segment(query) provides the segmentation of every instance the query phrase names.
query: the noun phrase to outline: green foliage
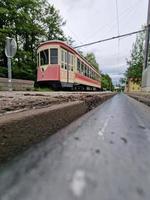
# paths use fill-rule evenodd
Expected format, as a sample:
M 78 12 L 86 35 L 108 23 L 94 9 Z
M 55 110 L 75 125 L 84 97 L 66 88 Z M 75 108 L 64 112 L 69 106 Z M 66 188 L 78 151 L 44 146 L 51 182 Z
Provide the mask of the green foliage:
M 0 77 L 7 77 L 8 71 L 6 67 L 1 67 L 0 65 Z
M 144 59 L 143 54 L 144 56 L 143 51 L 143 45 L 145 34 L 143 33 L 141 33 L 137 35 L 135 43 L 133 45 L 130 58 L 131 59 L 127 60 L 128 67 L 129 66 L 125 74 L 125 76 L 127 79 L 130 78 L 136 78 L 140 79 L 142 77 L 143 61 Z
M 44 15 L 42 19 L 43 24 L 43 28 L 45 31 L 46 40 L 55 40 L 53 39 L 62 40 L 66 40 L 66 39 L 62 30 L 61 27 L 65 25 L 66 22 L 63 21 L 63 17 L 62 19 L 59 14 L 59 11 L 56 10 L 53 5 L 51 6 L 48 2 L 47 4 L 46 2 L 45 7 L 46 5 Z
M 96 60 L 96 58 L 94 54 L 95 53 L 87 53 L 87 55 L 85 57 L 88 62 L 98 71 L 99 71 L 99 65 Z
M 121 85 L 124 85 L 126 82 L 126 78 L 120 78 L 120 80 L 119 81 Z
M 113 91 L 114 89 L 114 88 L 111 77 L 107 74 L 101 74 L 101 85 L 103 90 L 109 90 Z
M 101 81 L 100 79 L 101 85 L 103 90 L 109 90 L 113 91 L 114 89 L 114 88 L 111 77 L 107 74 L 102 74 L 101 72 Z M 96 60 L 96 58 L 94 54 L 95 53 L 87 53 L 87 55 L 85 57 L 90 64 L 94 67 L 95 67 L 95 69 L 99 72 L 100 72 L 99 65 Z
M 51 92 L 54 91 L 50 88 L 45 87 L 39 88 L 40 87 L 35 87 L 35 91 L 42 92 Z
M 67 40 L 63 33 L 62 26 L 66 24 L 61 17 L 58 10 L 55 9 L 54 6 L 49 4 L 47 0 L 0 0 L 0 65 L 6 67 L 7 61 L 4 52 L 5 41 L 7 36 L 11 37 L 16 39 L 18 49 L 15 57 L 13 60 L 13 78 L 36 79 L 36 49 L 39 43 L 43 41 L 55 39 L 63 40 Z M 4 69 L 0 69 L 0 76 L 5 76 Z

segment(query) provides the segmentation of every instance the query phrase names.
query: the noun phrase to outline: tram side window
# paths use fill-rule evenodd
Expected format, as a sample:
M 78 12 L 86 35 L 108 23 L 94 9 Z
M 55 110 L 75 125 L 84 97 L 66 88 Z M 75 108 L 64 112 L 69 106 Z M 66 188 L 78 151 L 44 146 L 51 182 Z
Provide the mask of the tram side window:
M 58 64 L 58 49 L 56 48 L 51 48 L 50 51 L 50 58 L 51 64 Z
M 84 65 L 84 74 L 86 77 L 86 65 Z
M 67 51 L 67 70 L 70 70 L 70 55 Z
M 81 60 L 77 59 L 77 69 L 79 73 L 80 71 L 80 61 Z
M 85 64 L 85 77 L 87 74 L 87 68 Z
M 93 72 L 93 79 L 95 79 L 95 72 Z
M 65 54 L 63 50 L 61 50 L 61 67 L 64 68 L 65 67 L 65 63 L 63 62 L 65 62 L 64 55 Z
M 65 69 L 67 69 L 67 52 L 65 50 Z
M 89 76 L 91 79 L 91 68 L 89 71 Z
M 86 75 L 88 78 L 88 66 L 86 66 Z
M 83 63 L 83 75 L 85 75 L 85 65 Z
M 70 55 L 70 70 L 73 71 L 74 63 L 74 57 L 71 53 Z
M 81 66 L 81 74 L 84 74 L 84 65 L 82 61 Z
M 92 69 L 91 72 L 90 78 L 92 78 Z
M 48 53 L 48 49 L 41 51 L 40 54 L 40 65 L 45 65 L 49 64 L 49 58 Z
M 93 78 L 93 70 L 92 72 L 92 80 Z
M 95 72 L 95 80 L 97 80 L 97 74 Z
M 40 66 L 39 59 L 39 52 L 37 55 L 37 67 Z
M 88 78 L 88 66 L 86 66 L 86 75 Z
M 72 72 L 74 69 L 74 61 L 75 63 L 74 59 L 74 55 L 72 55 Z
M 87 67 L 87 75 L 89 78 L 89 67 Z
M 96 73 L 96 80 L 98 80 L 98 75 Z
M 68 52 L 62 49 L 61 52 L 61 67 L 65 69 L 67 69 L 67 59 L 69 59 L 69 57 L 67 53 Z
M 91 77 L 93 80 L 93 71 L 91 69 Z
M 61 67 L 64 68 L 64 59 L 63 54 L 63 50 L 61 50 Z

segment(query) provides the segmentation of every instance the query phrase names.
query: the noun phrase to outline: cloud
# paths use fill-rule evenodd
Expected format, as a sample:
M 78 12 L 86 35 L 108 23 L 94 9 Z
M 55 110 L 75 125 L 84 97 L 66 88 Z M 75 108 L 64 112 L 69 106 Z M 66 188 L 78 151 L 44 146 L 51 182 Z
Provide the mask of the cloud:
M 67 22 L 63 29 L 66 35 L 70 35 L 76 42 L 74 43 L 77 45 L 94 41 L 102 40 L 102 39 L 115 36 L 118 34 L 116 19 L 116 6 L 114 1 L 106 0 L 101 1 L 99 0 L 49 0 L 49 2 L 54 4 L 57 9 L 59 9 L 62 16 Z M 135 35 L 125 38 L 118 40 L 114 40 L 82 48 L 80 50 L 85 53 L 89 52 L 93 52 L 96 56 L 97 61 L 99 64 L 102 71 L 111 75 L 111 76 L 114 81 L 118 80 L 127 69 L 126 60 L 129 57 L 133 42 L 135 41 Z M 148 0 L 141 1 L 135 0 L 128 0 L 124 1 L 118 1 L 119 19 L 120 34 L 122 34 L 141 29 L 142 24 L 145 24 L 147 16 L 147 10 Z
M 102 72 L 103 71 L 105 73 L 120 74 L 124 73 L 127 67 L 126 65 L 121 64 L 119 65 L 110 65 L 112 66 L 105 65 L 100 68 Z

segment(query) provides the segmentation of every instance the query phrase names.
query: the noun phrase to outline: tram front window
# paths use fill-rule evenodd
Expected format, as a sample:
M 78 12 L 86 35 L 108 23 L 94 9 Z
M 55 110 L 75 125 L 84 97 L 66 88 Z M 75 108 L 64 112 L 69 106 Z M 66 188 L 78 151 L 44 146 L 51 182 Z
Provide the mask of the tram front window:
M 40 54 L 40 63 L 41 65 L 45 65 L 49 64 L 49 58 L 48 53 L 48 49 L 41 51 Z
M 53 64 L 58 64 L 58 49 L 57 48 L 53 48 L 51 49 L 50 50 L 50 63 Z

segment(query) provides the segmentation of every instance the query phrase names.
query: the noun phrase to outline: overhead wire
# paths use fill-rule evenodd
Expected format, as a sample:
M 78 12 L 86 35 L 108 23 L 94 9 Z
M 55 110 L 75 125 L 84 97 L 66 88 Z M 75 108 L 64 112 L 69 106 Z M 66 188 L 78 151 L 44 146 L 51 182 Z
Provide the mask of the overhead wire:
M 141 0 L 137 0 L 135 3 L 128 7 L 121 13 L 119 17 L 119 22 L 121 18 L 127 15 L 131 12 L 133 12 L 134 9 L 135 11 L 135 5 L 137 5 L 137 3 L 141 2 Z M 109 33 L 110 29 L 111 31 L 114 26 L 115 26 L 116 22 L 116 18 L 113 23 L 110 25 L 110 23 L 108 23 L 101 27 L 97 29 L 98 30 L 93 33 L 91 33 L 93 34 L 88 37 L 89 38 L 93 37 L 93 35 L 95 35 L 100 31 L 106 29 L 104 28 L 109 28 L 108 31 Z
M 68 30 L 73 34 L 71 35 L 75 35 L 74 36 L 78 42 L 80 42 L 82 44 L 84 43 L 80 41 L 77 35 L 77 34 L 74 33 L 70 27 L 70 26 L 67 25 Z
M 142 32 L 144 32 L 146 29 L 145 28 L 137 31 L 135 31 L 128 33 L 124 34 L 115 36 L 108 38 L 107 38 L 100 40 L 88 43 L 81 45 L 79 45 L 73 48 L 79 48 L 92 45 L 99 43 L 100 43 L 112 40 L 125 37 L 129 36 Z
M 119 36 L 120 34 L 119 21 L 119 15 L 118 4 L 118 0 L 115 0 L 116 4 L 116 16 L 117 20 L 116 18 L 117 26 L 117 30 Z M 120 42 L 120 38 L 118 38 L 118 42 L 117 55 L 118 53 L 117 58 L 117 64 L 119 60 L 119 56 Z

